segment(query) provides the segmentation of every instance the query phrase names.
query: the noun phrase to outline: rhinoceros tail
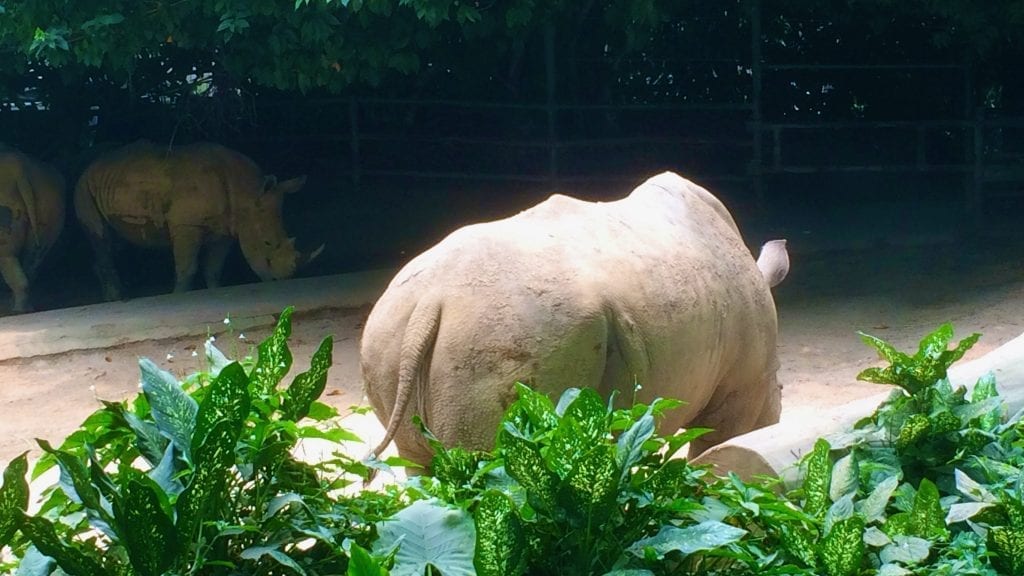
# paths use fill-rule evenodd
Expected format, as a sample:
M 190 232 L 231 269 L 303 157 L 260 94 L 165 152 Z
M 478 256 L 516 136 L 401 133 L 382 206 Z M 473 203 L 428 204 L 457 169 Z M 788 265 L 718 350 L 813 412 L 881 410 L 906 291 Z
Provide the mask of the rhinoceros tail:
M 431 356 L 439 329 L 441 309 L 440 303 L 436 301 L 421 301 L 414 310 L 407 325 L 402 342 L 398 381 L 394 406 L 387 425 L 384 438 L 371 453 L 377 458 L 384 451 L 394 438 L 400 426 L 407 421 L 406 413 L 415 393 L 423 394 L 422 388 L 429 371 Z
M 87 171 L 77 182 L 74 193 L 74 205 L 76 214 L 82 225 L 90 235 L 96 238 L 102 238 L 105 232 L 105 228 L 103 219 L 96 205 L 91 189 L 89 171 Z

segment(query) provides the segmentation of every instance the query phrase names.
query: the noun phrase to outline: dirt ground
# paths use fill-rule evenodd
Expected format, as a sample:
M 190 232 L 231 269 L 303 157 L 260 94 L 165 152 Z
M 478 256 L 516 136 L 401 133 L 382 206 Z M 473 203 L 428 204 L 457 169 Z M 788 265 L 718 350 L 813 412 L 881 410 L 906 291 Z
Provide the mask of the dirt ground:
M 792 275 L 775 291 L 780 325 L 780 381 L 784 384 L 783 419 L 804 418 L 818 408 L 835 405 L 878 392 L 877 386 L 855 381 L 856 372 L 876 362 L 875 354 L 855 336 L 858 329 L 883 337 L 905 350 L 915 345 L 921 336 L 945 321 L 953 321 L 959 338 L 977 330 L 984 336 L 967 358 L 977 357 L 1024 332 L 1024 248 L 1017 246 L 970 247 L 951 245 L 930 248 L 882 246 L 872 250 L 842 253 L 792 254 Z M 0 361 L 0 464 L 27 449 L 37 454 L 36 437 L 57 443 L 99 405 L 98 399 L 119 400 L 135 394 L 138 383 L 137 358 L 148 357 L 180 377 L 201 367 L 202 335 L 181 338 L 143 341 L 113 347 Z M 292 375 L 306 368 L 312 353 L 324 335 L 335 335 L 334 364 L 324 400 L 343 409 L 361 402 L 356 343 L 367 309 L 299 309 L 294 319 L 291 346 L 295 360 Z M 208 327 L 220 348 L 231 356 L 248 353 L 270 328 L 240 330 L 222 323 Z M 53 331 L 60 331 L 59 316 Z

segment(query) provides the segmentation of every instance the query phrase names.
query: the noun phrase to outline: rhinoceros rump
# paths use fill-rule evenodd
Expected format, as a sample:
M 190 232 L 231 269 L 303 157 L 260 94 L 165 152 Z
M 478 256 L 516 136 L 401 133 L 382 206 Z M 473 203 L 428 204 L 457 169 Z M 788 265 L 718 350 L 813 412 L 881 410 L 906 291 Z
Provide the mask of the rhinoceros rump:
M 685 425 L 714 427 L 715 432 L 691 446 L 691 455 L 718 441 L 779 421 L 781 392 L 776 380 L 777 315 L 767 281 L 747 249 L 728 210 L 706 190 L 671 172 L 650 178 L 624 199 L 607 203 L 592 203 L 559 195 L 508 219 L 463 227 L 408 263 L 394 278 L 373 309 L 365 325 L 361 345 L 361 368 L 369 401 L 388 432 L 374 454 L 379 454 L 393 438 L 402 457 L 427 466 L 432 453 L 411 422 L 410 405 L 445 445 L 489 450 L 504 411 L 515 398 L 514 382 L 523 381 L 554 398 L 568 387 L 592 387 L 605 396 L 618 389 L 620 402 L 632 401 L 634 381 L 642 385 L 635 397 L 645 403 L 662 396 L 685 400 L 687 405 L 669 413 L 660 426 L 667 432 Z
M 65 219 L 64 179 L 55 168 L 35 160 L 15 150 L 0 145 L 0 272 L 13 293 L 13 312 L 25 312 L 31 310 L 29 287 L 35 277 L 38 267 L 63 230 Z
M 197 270 L 200 249 L 205 245 L 204 277 L 208 287 L 218 287 L 222 270 L 235 238 L 239 243 L 246 261 L 261 280 L 290 278 L 298 267 L 314 257 L 300 254 L 283 228 L 281 210 L 284 195 L 298 191 L 305 182 L 305 176 L 279 182 L 272 176 L 265 176 L 252 160 L 240 153 L 213 143 L 199 143 L 170 149 L 145 142 L 137 142 L 98 159 L 90 165 L 78 181 L 75 192 L 76 213 L 96 251 L 96 268 L 107 300 L 121 298 L 120 282 L 111 255 L 112 231 L 125 240 L 140 246 L 172 246 L 176 278 L 174 292 L 189 290 Z

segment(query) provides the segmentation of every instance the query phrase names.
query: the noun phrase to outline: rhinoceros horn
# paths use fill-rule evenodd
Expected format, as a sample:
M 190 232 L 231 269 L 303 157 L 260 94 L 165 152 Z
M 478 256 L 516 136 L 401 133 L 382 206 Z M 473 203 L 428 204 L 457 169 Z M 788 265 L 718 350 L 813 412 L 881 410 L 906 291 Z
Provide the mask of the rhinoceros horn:
M 299 253 L 299 255 L 296 264 L 296 268 L 302 267 L 308 264 L 317 258 L 323 251 L 325 247 L 325 244 L 321 244 L 318 248 L 309 253 Z
M 284 194 L 291 194 L 297 192 L 304 186 L 307 179 L 306 175 L 300 176 L 283 181 L 278 181 L 277 177 L 271 174 L 264 175 L 263 187 L 261 193 L 267 193 L 272 191 Z

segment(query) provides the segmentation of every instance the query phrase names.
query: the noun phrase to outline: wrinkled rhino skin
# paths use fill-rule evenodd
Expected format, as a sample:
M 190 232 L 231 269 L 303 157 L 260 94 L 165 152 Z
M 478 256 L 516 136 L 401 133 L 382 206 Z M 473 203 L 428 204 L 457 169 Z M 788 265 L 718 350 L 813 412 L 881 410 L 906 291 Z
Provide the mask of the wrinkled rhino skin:
M 205 247 L 203 271 L 207 287 L 217 287 L 225 261 L 237 238 L 246 261 L 261 280 L 289 279 L 304 260 L 284 231 L 281 212 L 284 195 L 298 191 L 306 181 L 304 176 L 278 183 L 274 176 L 266 176 L 253 161 L 241 153 L 213 143 L 199 143 L 171 148 L 140 141 L 100 157 L 89 166 L 78 181 L 74 196 L 76 213 L 94 248 L 97 272 L 107 301 L 121 298 L 120 281 L 112 259 L 113 235 L 139 246 L 172 247 L 175 268 L 175 293 L 190 289 L 198 269 L 199 252 Z
M 32 310 L 29 292 L 41 262 L 60 236 L 65 222 L 65 180 L 55 168 L 8 147 L 0 145 L 0 272 L 13 294 L 12 311 L 18 313 Z
M 684 426 L 707 426 L 716 431 L 691 445 L 691 455 L 725 439 L 779 421 L 782 391 L 777 383 L 777 316 L 770 289 L 726 208 L 710 192 L 669 171 L 649 179 L 622 200 L 596 204 L 559 195 L 505 220 L 463 227 L 408 263 L 393 280 L 373 308 L 363 331 L 360 354 L 365 391 L 375 412 L 389 432 L 374 453 L 379 455 L 393 437 L 401 456 L 427 467 L 432 453 L 410 421 L 416 413 L 445 445 L 491 449 L 502 413 L 515 398 L 514 382 L 525 381 L 555 400 L 568 387 L 592 387 L 605 396 L 618 389 L 620 402 L 631 402 L 634 382 L 641 384 L 635 399 L 648 403 L 658 396 L 682 399 L 688 404 L 669 413 L 661 424 L 663 432 Z

